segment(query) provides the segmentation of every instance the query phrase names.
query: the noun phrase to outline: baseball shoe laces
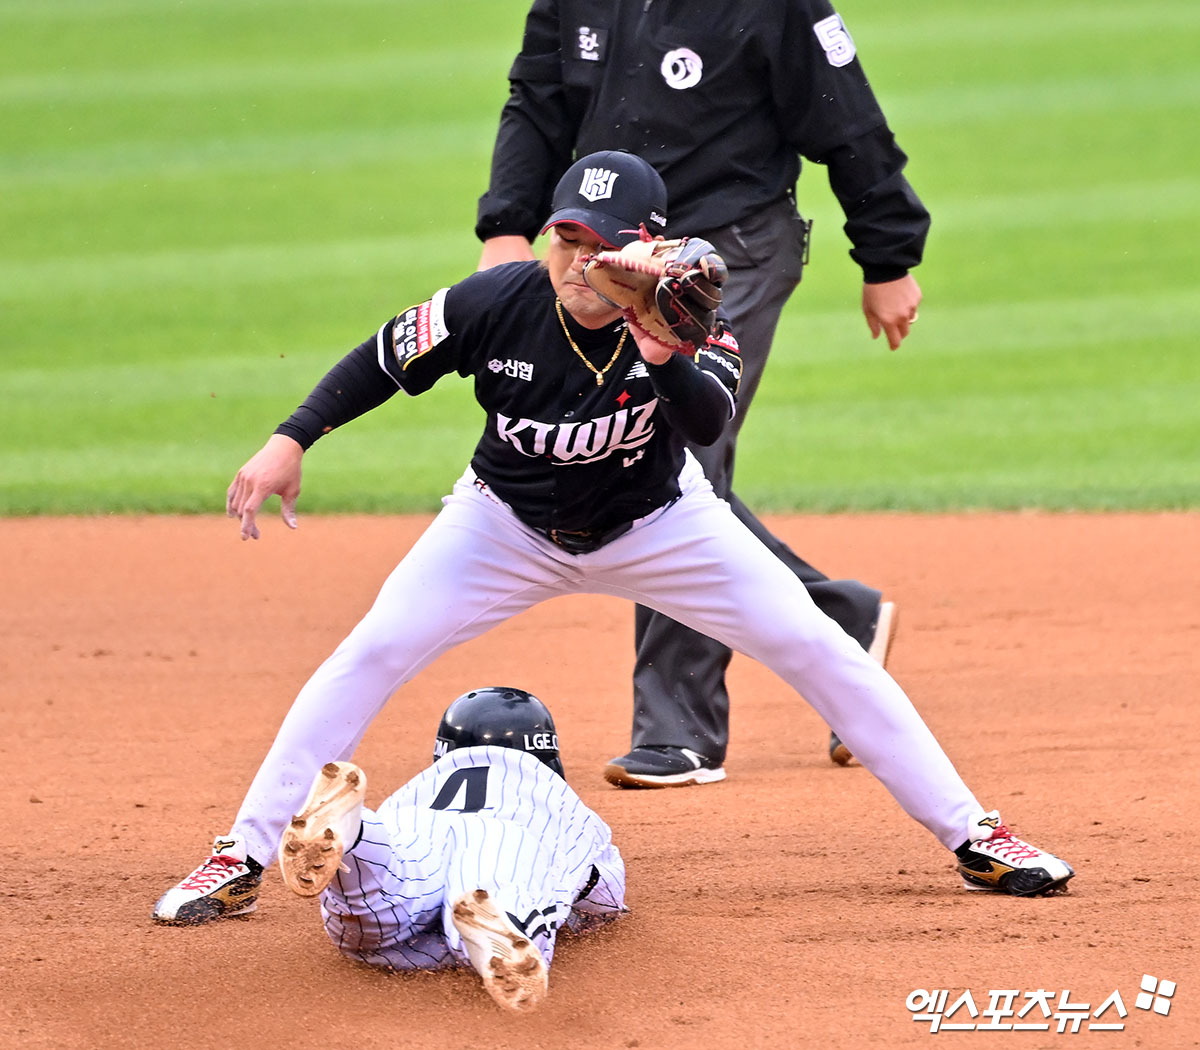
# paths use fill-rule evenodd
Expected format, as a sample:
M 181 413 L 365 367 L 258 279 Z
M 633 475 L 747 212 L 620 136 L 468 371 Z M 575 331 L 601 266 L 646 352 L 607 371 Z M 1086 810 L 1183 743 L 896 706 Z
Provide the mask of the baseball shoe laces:
M 212 855 L 179 884 L 179 888 L 186 891 L 196 891 L 207 893 L 229 879 L 231 875 L 241 874 L 242 864 L 234 858 L 218 855 Z
M 219 919 L 248 914 L 256 909 L 257 894 L 261 883 L 262 865 L 247 855 L 244 841 L 238 836 L 218 836 L 214 841 L 212 854 L 187 876 L 160 897 L 152 912 L 153 921 L 169 925 L 198 925 Z
M 1038 857 L 1043 852 L 1012 834 L 1007 825 L 1000 824 L 993 835 L 988 841 L 991 853 L 1010 863 L 1016 863 Z
M 1017 837 L 1000 819 L 998 810 L 978 815 L 971 823 L 968 841 L 955 851 L 959 873 L 967 890 L 993 892 L 1025 897 L 1046 896 L 1065 892 L 1067 883 L 1075 874 L 1074 869 L 1060 858 Z

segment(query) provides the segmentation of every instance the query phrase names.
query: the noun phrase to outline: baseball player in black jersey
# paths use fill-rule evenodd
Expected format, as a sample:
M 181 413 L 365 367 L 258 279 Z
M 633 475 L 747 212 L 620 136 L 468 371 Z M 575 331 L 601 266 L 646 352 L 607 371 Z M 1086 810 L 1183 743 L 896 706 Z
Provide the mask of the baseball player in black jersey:
M 605 246 L 618 246 L 665 225 L 667 192 L 655 170 L 631 153 L 603 152 L 583 157 L 561 178 L 553 198 L 546 263 L 524 262 L 479 272 L 390 319 L 330 371 L 303 404 L 238 472 L 227 494 L 227 512 L 240 520 L 242 538 L 258 537 L 256 514 L 269 495 L 282 496 L 284 520 L 294 526 L 303 452 L 322 436 L 386 401 L 399 390 L 416 396 L 453 372 L 470 379 L 487 419 L 474 455 L 434 521 L 390 574 L 371 609 L 301 689 L 251 786 L 228 835 L 219 835 L 210 858 L 161 898 L 152 913 L 159 922 L 187 924 L 251 910 L 262 870 L 274 860 L 281 834 L 324 764 L 349 760 L 366 729 L 391 695 L 441 654 L 549 598 L 572 593 L 606 594 L 640 602 L 757 659 L 795 688 L 841 736 L 909 814 L 958 855 L 964 880 L 999 892 L 1042 893 L 1060 888 L 1073 873 L 1063 862 L 1012 837 L 994 812 L 985 814 L 896 682 L 813 603 L 805 589 L 718 498 L 686 444 L 714 442 L 734 414 L 741 369 L 735 342 L 718 322 L 709 341 L 685 357 L 634 328 L 584 280 L 584 264 Z
M 512 92 L 501 116 L 489 186 L 479 203 L 476 233 L 485 242 L 480 266 L 532 257 L 531 245 L 557 179 L 578 155 L 601 149 L 625 149 L 647 158 L 664 177 L 672 204 L 668 237 L 683 232 L 710 240 L 729 266 L 724 306 L 741 348 L 743 367 L 738 414 L 713 445 L 691 447 L 719 495 L 729 499 L 738 517 L 806 584 L 815 602 L 877 659 L 883 662 L 895 627 L 895 605 L 858 580 L 830 581 L 769 532 L 731 491 L 736 441 L 761 378 L 780 313 L 800 279 L 807 252 L 808 224 L 798 215 L 794 195 L 802 157 L 826 167 L 831 186 L 846 215 L 845 231 L 863 275 L 862 306 L 870 331 L 897 349 L 917 316 L 921 292 L 909 271 L 920 262 L 930 217 L 902 174 L 907 159 L 896 143 L 863 72 L 850 34 L 827 0 L 762 0 L 701 4 L 672 0 L 535 0 L 527 18 L 522 46 L 509 74 Z M 639 606 L 632 751 L 610 763 L 605 776 L 620 785 L 649 787 L 719 781 L 728 744 L 727 648 Z M 851 753 L 834 733 L 829 756 L 844 766 Z

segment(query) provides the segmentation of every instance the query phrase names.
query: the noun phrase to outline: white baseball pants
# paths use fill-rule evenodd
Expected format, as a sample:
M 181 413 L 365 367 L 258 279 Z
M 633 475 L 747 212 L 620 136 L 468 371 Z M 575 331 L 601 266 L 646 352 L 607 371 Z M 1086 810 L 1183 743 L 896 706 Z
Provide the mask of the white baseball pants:
M 544 600 L 565 594 L 594 593 L 622 597 L 655 609 L 765 664 L 805 698 L 866 768 L 882 782 L 904 810 L 952 850 L 966 841 L 970 815 L 981 808 L 899 685 L 811 601 L 803 585 L 734 516 L 727 503 L 717 498 L 690 453 L 681 475 L 681 498 L 636 523 L 631 530 L 593 553 L 573 556 L 519 521 L 504 502 L 477 486 L 471 469 L 460 478 L 436 519 L 386 580 L 372 608 L 300 690 L 248 792 L 231 832 L 245 837 L 249 854 L 265 866 L 275 860 L 280 834 L 306 794 L 316 771 L 328 760 L 349 760 L 369 725 L 393 693 L 443 653 Z

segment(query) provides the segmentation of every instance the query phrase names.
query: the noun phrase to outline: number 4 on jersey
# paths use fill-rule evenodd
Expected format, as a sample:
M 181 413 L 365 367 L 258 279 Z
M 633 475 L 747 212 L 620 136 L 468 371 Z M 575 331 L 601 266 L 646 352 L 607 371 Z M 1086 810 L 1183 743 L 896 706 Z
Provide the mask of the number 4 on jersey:
M 487 783 L 490 766 L 474 766 L 455 770 L 447 777 L 430 807 L 435 810 L 453 810 L 466 813 L 478 812 L 486 808 L 487 796 Z M 457 801 L 460 794 L 464 796 L 461 805 L 452 805 Z

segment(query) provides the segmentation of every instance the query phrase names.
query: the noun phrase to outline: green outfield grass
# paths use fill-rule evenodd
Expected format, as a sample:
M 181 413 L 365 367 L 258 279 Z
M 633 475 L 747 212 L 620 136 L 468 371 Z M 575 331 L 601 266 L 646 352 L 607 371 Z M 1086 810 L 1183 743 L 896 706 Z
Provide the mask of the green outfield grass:
M 474 269 L 479 249 L 470 229 L 528 0 L 324 0 L 300 4 L 271 0 L 0 0 L 0 514 L 218 510 L 229 478 L 336 358 L 397 311 Z M 1194 0 L 1146 0 L 1131 27 L 1128 5 L 1082 0 L 1053 5 L 849 0 L 840 6 L 935 223 L 919 278 L 927 298 L 914 336 L 894 355 L 868 337 L 858 306 L 859 282 L 822 169 L 805 169 L 800 201 L 816 221 L 812 268 L 785 315 L 770 368 L 740 442 L 739 491 L 762 509 L 1165 508 L 1200 507 L 1200 296 L 1196 245 L 1200 243 L 1200 24 Z M 317 446 L 307 459 L 301 510 L 431 510 L 468 458 L 482 420 L 466 383 L 450 380 L 418 400 L 401 396 Z

